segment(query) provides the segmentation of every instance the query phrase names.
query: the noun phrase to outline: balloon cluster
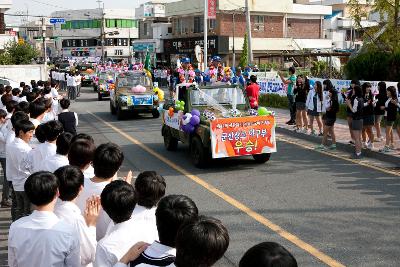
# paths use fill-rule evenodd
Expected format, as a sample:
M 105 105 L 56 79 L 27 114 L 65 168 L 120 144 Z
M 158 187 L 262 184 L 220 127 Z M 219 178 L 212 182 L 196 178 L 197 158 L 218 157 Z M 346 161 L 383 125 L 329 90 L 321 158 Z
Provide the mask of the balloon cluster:
M 145 93 L 146 91 L 146 87 L 140 85 L 136 85 L 138 86 L 132 87 L 131 91 L 134 93 Z
M 207 120 L 212 121 L 216 119 L 215 113 L 214 113 L 210 111 L 204 110 L 203 113 L 203 115 Z
M 185 106 L 185 102 L 183 101 L 176 100 L 175 105 L 175 109 L 179 111 L 179 110 L 182 111 L 184 110 Z
M 258 116 L 258 111 L 254 109 L 249 109 L 248 112 L 249 115 L 252 116 Z
M 194 132 L 196 127 L 200 124 L 200 113 L 198 110 L 194 109 L 191 113 L 186 113 L 182 118 L 182 130 L 187 133 L 192 133 Z

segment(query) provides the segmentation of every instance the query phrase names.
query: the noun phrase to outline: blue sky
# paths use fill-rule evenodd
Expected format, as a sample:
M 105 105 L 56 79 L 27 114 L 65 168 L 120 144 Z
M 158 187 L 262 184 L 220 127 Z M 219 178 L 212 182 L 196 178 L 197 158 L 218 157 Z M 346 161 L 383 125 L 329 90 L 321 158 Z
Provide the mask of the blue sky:
M 13 8 L 9 10 L 5 13 L 16 14 L 26 14 L 27 9 L 30 15 L 48 15 L 54 11 L 66 9 L 75 9 L 98 8 L 98 3 L 94 0 L 13 0 Z M 146 1 L 142 0 L 102 0 L 106 8 L 133 8 L 137 6 L 139 2 L 142 3 Z M 14 17 L 6 16 L 6 21 L 7 25 L 18 25 L 26 18 Z M 33 20 L 32 16 L 29 20 Z

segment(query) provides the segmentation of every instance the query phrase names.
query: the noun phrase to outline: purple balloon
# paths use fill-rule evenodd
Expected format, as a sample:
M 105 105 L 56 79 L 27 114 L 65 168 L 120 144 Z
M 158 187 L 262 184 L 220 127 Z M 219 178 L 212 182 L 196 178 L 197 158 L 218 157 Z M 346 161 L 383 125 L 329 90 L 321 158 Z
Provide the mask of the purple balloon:
M 199 110 L 195 109 L 194 108 L 191 112 L 192 116 L 196 116 L 200 117 L 200 115 L 201 115 Z
M 194 114 L 190 120 L 190 123 L 192 126 L 196 126 L 200 124 L 200 117 L 195 115 Z
M 193 125 L 189 124 L 185 125 L 188 126 L 186 128 L 186 132 L 191 133 L 193 133 L 195 131 L 195 127 Z
M 186 120 L 187 118 L 187 116 L 185 115 L 183 115 L 182 120 Z

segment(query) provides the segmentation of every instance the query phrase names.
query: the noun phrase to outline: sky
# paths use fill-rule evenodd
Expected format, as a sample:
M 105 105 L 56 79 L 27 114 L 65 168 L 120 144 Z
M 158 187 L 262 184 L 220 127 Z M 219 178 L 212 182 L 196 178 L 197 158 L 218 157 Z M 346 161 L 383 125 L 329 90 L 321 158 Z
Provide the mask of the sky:
M 43 15 L 48 16 L 51 12 L 60 10 L 71 9 L 81 9 L 98 8 L 97 0 L 13 0 L 13 5 L 11 9 L 6 12 L 6 14 L 22 14 L 26 15 L 28 9 L 29 15 Z M 105 8 L 133 8 L 142 3 L 147 1 L 144 0 L 103 0 Z M 15 26 L 20 24 L 26 20 L 26 17 L 17 17 L 5 16 L 6 20 L 7 26 Z M 29 20 L 34 20 L 36 19 L 30 16 Z

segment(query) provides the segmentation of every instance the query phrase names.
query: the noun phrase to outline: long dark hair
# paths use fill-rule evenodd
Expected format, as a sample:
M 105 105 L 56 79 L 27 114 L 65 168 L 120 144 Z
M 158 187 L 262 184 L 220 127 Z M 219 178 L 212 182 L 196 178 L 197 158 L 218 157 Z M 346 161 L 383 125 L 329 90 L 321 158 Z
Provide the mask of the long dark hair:
M 320 81 L 316 81 L 315 85 L 315 89 L 316 93 L 318 96 L 321 102 L 323 101 L 322 83 Z
M 334 112 L 338 112 L 339 110 L 339 104 L 338 93 L 335 88 L 331 88 L 329 91 L 332 95 L 330 99 L 331 103 L 331 107 L 332 107 Z
M 364 99 L 365 98 L 367 93 L 367 88 L 372 88 L 372 85 L 368 82 L 366 82 L 362 84 L 362 90 Z M 373 97 L 371 89 L 370 92 L 368 94 L 368 99 L 372 99 Z
M 397 100 L 398 98 L 397 94 L 396 93 L 396 88 L 393 86 L 391 86 L 387 88 L 387 92 L 388 90 L 391 94 L 391 98 L 394 100 Z
M 333 86 L 332 82 L 328 79 L 323 81 L 323 85 L 324 85 L 326 86 L 325 91 L 329 91 L 333 88 L 335 87 Z
M 308 77 L 306 76 L 304 80 L 304 89 L 306 92 L 307 94 L 310 90 L 310 82 Z
M 356 98 L 361 97 L 362 99 L 363 95 L 363 91 L 362 88 L 358 85 L 357 84 L 354 88 L 354 97 L 358 97 Z
M 382 81 L 378 83 L 378 89 L 379 93 L 378 94 L 378 98 L 385 98 L 387 97 L 386 93 L 386 89 L 387 87 L 385 82 Z
M 296 85 L 296 87 L 303 86 L 304 86 L 304 80 L 303 81 L 303 83 L 301 84 L 299 84 L 298 79 L 298 78 L 302 78 L 303 79 L 303 74 L 302 76 L 301 74 L 297 76 Z

